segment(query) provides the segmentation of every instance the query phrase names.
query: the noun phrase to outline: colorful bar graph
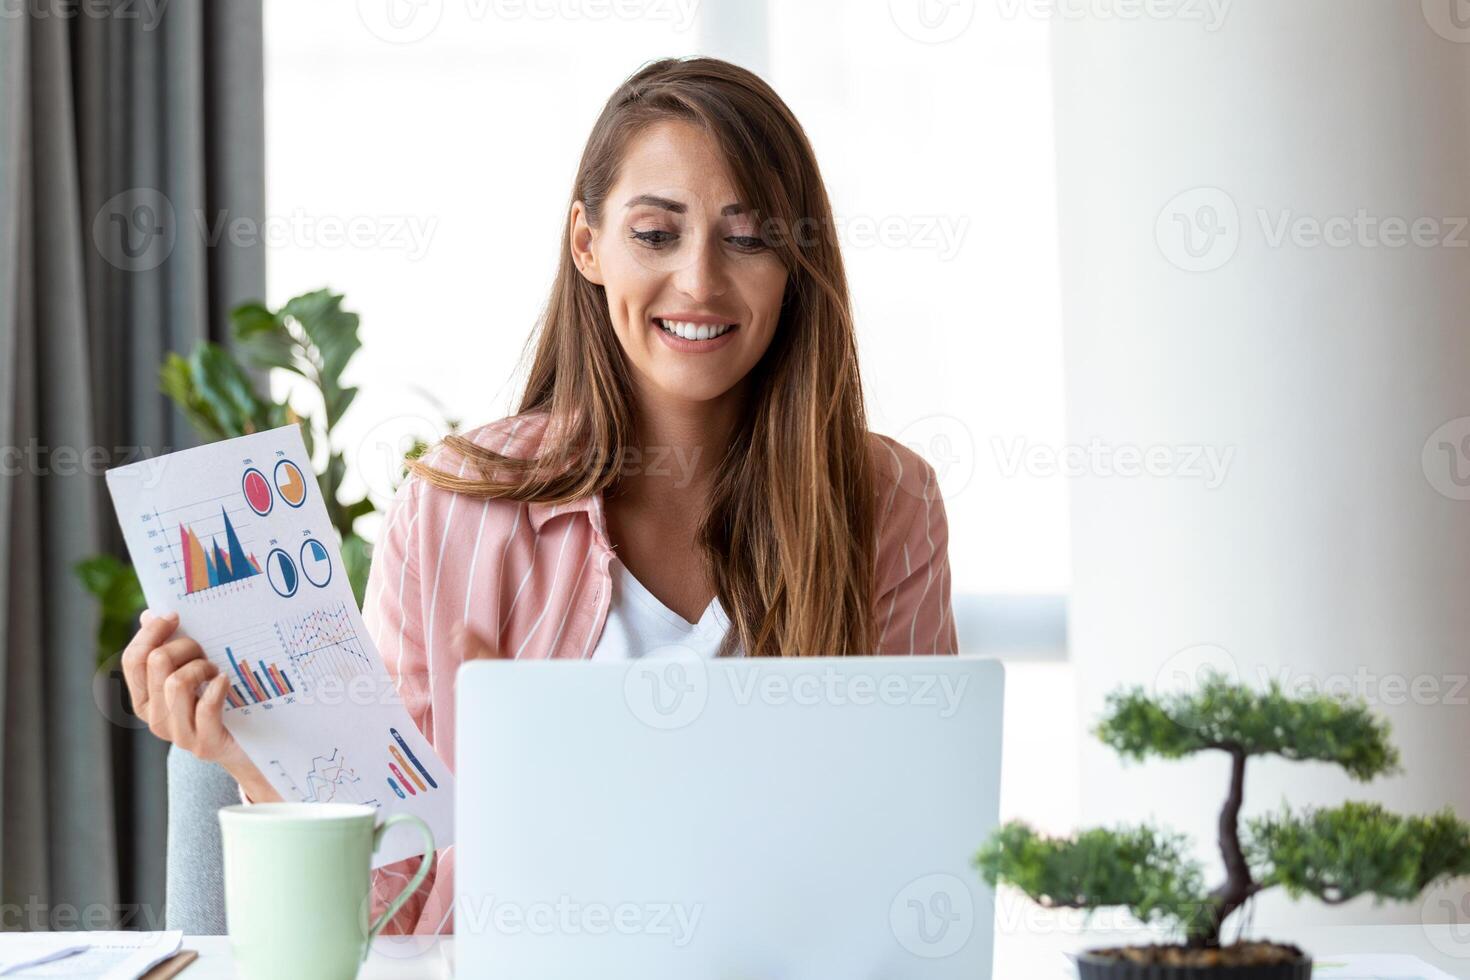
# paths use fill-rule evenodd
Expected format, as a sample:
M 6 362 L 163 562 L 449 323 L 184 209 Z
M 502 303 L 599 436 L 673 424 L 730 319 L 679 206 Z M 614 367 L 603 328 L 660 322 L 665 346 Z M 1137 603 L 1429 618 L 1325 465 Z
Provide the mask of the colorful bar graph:
M 417 791 L 414 788 L 403 775 L 396 765 L 390 762 L 388 765 L 390 770 L 397 778 L 402 786 L 407 789 L 409 795 L 417 795 Z
M 263 660 L 257 660 L 258 670 L 238 659 L 232 647 L 227 645 L 225 650 L 230 666 L 239 683 L 231 685 L 231 694 L 226 698 L 233 707 L 244 707 L 251 703 L 261 703 L 294 693 L 294 687 L 278 665 L 268 664 Z
M 416 771 L 407 763 L 397 747 L 389 745 L 389 750 L 403 770 L 407 772 L 420 791 L 427 791 L 427 787 Z
M 413 767 L 420 773 L 430 786 L 437 789 L 438 785 L 430 774 L 403 739 L 396 728 L 390 728 L 390 733 Z
M 279 693 L 285 694 L 295 692 L 289 681 L 276 665 L 271 665 L 269 671 Z

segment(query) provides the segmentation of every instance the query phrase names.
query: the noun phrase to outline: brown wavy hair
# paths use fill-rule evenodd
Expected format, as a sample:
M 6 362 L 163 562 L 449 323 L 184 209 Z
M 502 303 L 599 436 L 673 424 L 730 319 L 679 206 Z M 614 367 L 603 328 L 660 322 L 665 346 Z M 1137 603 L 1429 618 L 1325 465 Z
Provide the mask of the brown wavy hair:
M 707 573 L 732 622 L 719 653 L 730 656 L 737 640 L 749 656 L 812 656 L 870 652 L 875 648 L 875 489 L 850 299 L 829 201 L 809 140 L 789 108 L 759 76 L 723 60 L 700 57 L 647 63 L 614 92 L 593 127 L 577 170 L 571 201 L 583 201 L 589 224 L 600 229 L 625 149 L 648 124 L 672 118 L 700 125 L 720 147 L 740 199 L 761 223 L 762 236 L 789 271 L 779 321 L 769 348 L 751 372 L 748 407 L 718 467 L 698 536 Z M 534 357 L 519 412 L 548 412 L 547 432 L 534 458 L 507 457 L 454 434 L 441 441 L 478 468 L 482 479 L 464 479 L 414 460 L 409 469 L 437 487 L 478 497 L 562 503 L 616 488 L 617 467 L 634 436 L 632 384 L 602 287 L 584 279 L 572 261 L 569 221 L 563 231 L 559 269 L 533 341 Z

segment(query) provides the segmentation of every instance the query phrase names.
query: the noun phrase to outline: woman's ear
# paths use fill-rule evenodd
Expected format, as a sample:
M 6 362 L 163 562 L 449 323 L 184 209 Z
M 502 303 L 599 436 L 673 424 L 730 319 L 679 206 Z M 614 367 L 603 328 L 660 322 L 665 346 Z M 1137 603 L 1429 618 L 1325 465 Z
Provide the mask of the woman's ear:
M 579 199 L 573 203 L 570 216 L 570 246 L 572 258 L 578 270 L 588 281 L 598 285 L 605 285 L 596 253 L 596 244 L 591 226 L 587 220 L 587 210 Z

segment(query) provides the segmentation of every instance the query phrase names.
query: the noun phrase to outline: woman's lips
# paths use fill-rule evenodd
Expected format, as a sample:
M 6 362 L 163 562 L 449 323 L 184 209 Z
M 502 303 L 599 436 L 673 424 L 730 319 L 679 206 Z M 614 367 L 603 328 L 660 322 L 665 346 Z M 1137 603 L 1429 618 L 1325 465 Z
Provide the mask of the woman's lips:
M 687 353 L 705 353 L 715 351 L 730 343 L 741 327 L 736 324 L 717 337 L 706 340 L 689 340 L 672 333 L 661 326 L 656 318 L 650 318 L 649 323 L 651 328 L 667 346 L 676 351 Z

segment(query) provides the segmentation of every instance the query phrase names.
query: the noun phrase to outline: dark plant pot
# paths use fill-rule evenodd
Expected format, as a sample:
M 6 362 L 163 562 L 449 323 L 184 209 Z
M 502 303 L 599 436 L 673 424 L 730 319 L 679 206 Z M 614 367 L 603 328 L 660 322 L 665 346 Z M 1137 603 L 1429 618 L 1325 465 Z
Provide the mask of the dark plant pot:
M 1137 964 L 1095 954 L 1091 951 L 1085 951 L 1077 956 L 1079 980 L 1310 980 L 1312 972 L 1312 957 L 1304 952 L 1296 961 L 1281 964 L 1244 966 L 1205 966 L 1199 967 Z

